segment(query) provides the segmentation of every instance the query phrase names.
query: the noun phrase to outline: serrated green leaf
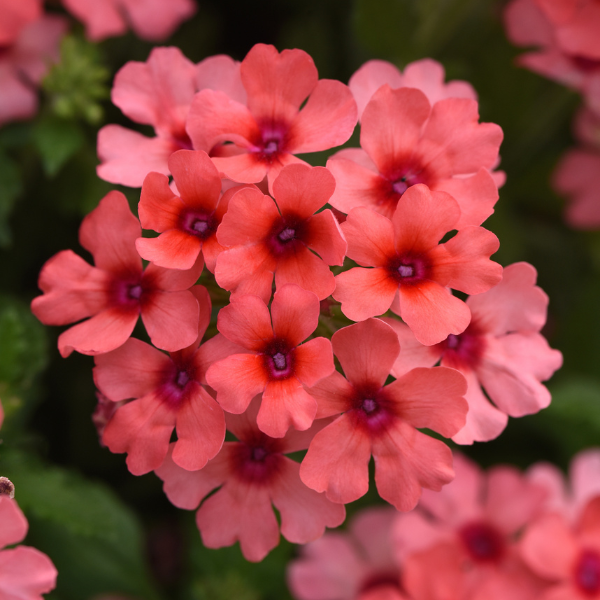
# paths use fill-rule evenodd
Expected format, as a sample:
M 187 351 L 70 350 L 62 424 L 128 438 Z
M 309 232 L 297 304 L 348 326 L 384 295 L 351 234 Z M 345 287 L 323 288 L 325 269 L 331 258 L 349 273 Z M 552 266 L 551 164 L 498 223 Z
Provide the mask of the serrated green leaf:
M 79 126 L 75 122 L 54 117 L 49 117 L 39 121 L 33 129 L 33 138 L 41 156 L 44 170 L 48 176 L 54 176 L 61 168 L 82 146 L 84 142 L 84 136 Z

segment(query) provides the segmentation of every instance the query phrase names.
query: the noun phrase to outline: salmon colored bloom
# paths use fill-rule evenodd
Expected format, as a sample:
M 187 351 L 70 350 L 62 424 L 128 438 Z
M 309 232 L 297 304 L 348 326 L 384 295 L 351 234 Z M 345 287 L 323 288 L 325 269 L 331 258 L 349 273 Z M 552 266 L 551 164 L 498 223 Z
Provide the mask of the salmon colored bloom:
M 326 532 L 324 536 L 300 549 L 300 557 L 290 563 L 287 575 L 288 585 L 293 596 L 299 600 L 407 600 L 401 586 L 400 571 L 392 551 L 391 540 L 391 527 L 398 514 L 393 508 L 371 507 L 361 511 L 353 517 L 347 532 Z
M 446 243 L 438 244 L 444 235 L 457 227 L 461 211 L 455 200 L 445 192 L 432 192 L 422 183 L 407 190 L 400 199 L 391 221 L 373 210 L 361 207 L 353 209 L 341 227 L 348 243 L 348 256 L 363 267 L 375 267 L 371 269 L 354 268 L 337 276 L 333 297 L 342 303 L 342 312 L 350 319 L 360 321 L 384 313 L 390 308 L 402 317 L 421 343 L 431 345 L 440 342 L 451 333 L 455 335 L 464 332 L 471 319 L 471 313 L 467 305 L 451 293 L 450 288 L 473 294 L 477 294 L 487 291 L 501 280 L 502 267 L 488 259 L 497 249 L 499 244 L 495 235 L 480 227 L 465 227 Z
M 393 90 L 406 87 L 418 89 L 424 93 L 432 105 L 438 101 L 447 98 L 467 98 L 477 101 L 477 94 L 471 85 L 465 81 L 451 81 L 445 84 L 445 74 L 444 67 L 438 62 L 428 57 L 408 64 L 405 68 L 403 73 L 392 63 L 381 60 L 371 60 L 362 65 L 351 77 L 348 85 L 356 100 L 360 119 L 365 108 L 370 100 L 380 87 L 386 84 Z
M 118 349 L 95 358 L 94 379 L 97 386 L 109 399 L 117 403 L 130 398 L 135 399 L 118 407 L 105 428 L 101 441 L 113 452 L 128 452 L 127 466 L 134 475 L 140 475 L 158 468 L 166 457 L 174 427 L 178 438 L 173 447 L 172 460 L 184 469 L 193 470 L 200 469 L 219 452 L 225 437 L 225 421 L 222 409 L 204 388 L 206 370 L 211 363 L 235 352 L 239 353 L 241 349 L 219 335 L 200 346 L 201 340 L 209 324 L 211 312 L 211 303 L 206 289 L 197 285 L 192 290 L 199 303 L 201 315 L 197 341 L 187 348 L 167 355 L 136 339 L 130 339 Z
M 384 85 L 373 95 L 362 116 L 360 140 L 361 148 L 343 150 L 328 161 L 326 166 L 333 172 L 337 185 L 329 204 L 345 213 L 358 206 L 367 206 L 391 218 L 401 197 L 415 184 L 425 184 L 434 191 L 443 191 L 453 196 L 459 204 L 461 212 L 457 224 L 458 229 L 471 225 L 479 225 L 492 214 L 494 205 L 498 198 L 497 186 L 489 171 L 498 163 L 498 151 L 503 135 L 500 126 L 490 123 L 479 123 L 478 106 L 476 101 L 468 98 L 445 98 L 431 105 L 423 91 L 411 88 L 391 89 L 389 85 Z
M 103 0 L 99 2 L 95 0 L 62 0 L 66 9 L 83 22 L 86 28 L 86 36 L 93 41 L 99 41 L 109 37 L 123 35 L 130 26 L 138 37 L 149 41 L 163 41 L 172 35 L 182 22 L 190 18 L 198 10 L 194 0 Z
M 321 305 L 316 295 L 293 284 L 286 284 L 274 293 L 270 316 L 268 306 L 259 297 L 250 295 L 232 297 L 231 304 L 221 309 L 218 316 L 217 328 L 227 339 L 245 349 L 246 354 L 234 354 L 210 366 L 206 375 L 207 383 L 217 391 L 217 400 L 225 411 L 237 414 L 244 412 L 255 395 L 263 393 L 258 419 L 258 429 L 272 437 L 283 437 L 290 426 L 303 431 L 311 426 L 317 410 L 317 401 L 302 387 L 313 385 L 334 371 L 331 342 L 322 336 L 301 344 L 317 327 Z
M 13 548 L 0 550 L 0 597 L 7 600 L 43 600 L 42 595 L 51 591 L 56 585 L 57 571 L 52 562 L 47 555 L 34 548 L 26 546 L 18 546 Z M 25 538 L 28 528 L 27 520 L 15 501 L 6 495 L 0 495 L 0 548 L 19 543 Z
M 466 426 L 453 439 L 456 443 L 470 444 L 474 441 L 486 441 L 496 438 L 506 427 L 508 416 L 519 417 L 537 412 L 549 405 L 551 398 L 549 391 L 541 382 L 547 380 L 562 364 L 562 356 L 559 351 L 551 349 L 545 339 L 539 332 L 546 322 L 548 297 L 536 284 L 537 272 L 528 263 L 516 263 L 505 268 L 502 282 L 488 292 L 466 299 L 472 315 L 471 323 L 463 333 L 449 335 L 446 340 L 434 346 L 423 346 L 406 326 L 393 319 L 385 319 L 398 333 L 403 352 L 392 369 L 393 375 L 397 377 L 417 366 L 429 367 L 441 360 L 441 365 L 458 369 L 466 378 L 469 386 L 466 398 L 470 406 Z M 482 386 L 494 404 L 485 397 Z
M 559 513 L 565 517 L 570 523 L 575 524 L 580 517 L 583 510 L 589 501 L 593 498 L 600 495 L 600 448 L 591 448 L 579 453 L 572 459 L 569 470 L 569 477 L 567 481 L 563 474 L 556 466 L 544 462 L 533 465 L 527 472 L 527 478 L 534 483 L 545 488 L 548 492 L 544 506 L 546 511 Z
M 83 354 L 96 355 L 111 351 L 124 344 L 131 334 L 140 315 L 153 344 L 171 352 L 193 344 L 198 332 L 198 302 L 189 289 L 197 280 L 200 272 L 198 265 L 188 271 L 176 271 L 164 269 L 151 264 L 144 270 L 134 242 L 141 236 L 140 224 L 130 211 L 127 200 L 122 193 L 113 191 L 101 200 L 98 207 L 85 217 L 79 231 L 79 243 L 94 256 L 95 267 L 91 266 L 70 250 L 60 252 L 46 262 L 40 273 L 39 286 L 44 293 L 33 300 L 31 305 L 32 311 L 41 322 L 50 325 L 64 325 L 91 318 L 70 328 L 59 336 L 58 345 L 61 356 L 66 357 L 74 350 Z
M 327 298 L 335 288 L 335 281 L 328 265 L 343 265 L 347 245 L 338 223 L 332 212 L 328 209 L 319 211 L 328 201 L 335 188 L 335 180 L 329 171 L 322 167 L 310 167 L 306 165 L 288 165 L 282 169 L 272 187 L 275 200 L 255 189 L 242 190 L 233 197 L 217 233 L 218 242 L 228 248 L 218 256 L 215 272 L 217 283 L 223 288 L 239 294 L 256 294 L 267 303 L 271 296 L 274 276 L 277 288 L 288 283 L 296 284 L 316 294 L 320 300 Z
M 11 16 L 5 0 L 0 2 L 0 125 L 15 120 L 27 119 L 33 117 L 37 111 L 38 105 L 37 88 L 52 63 L 57 62 L 59 58 L 59 43 L 67 30 L 67 20 L 57 15 L 43 15 L 33 21 L 29 17 L 37 12 L 31 2 L 8 2 L 16 12 Z
M 209 152 L 213 147 L 224 142 L 232 142 L 241 153 L 231 156 L 213 158 L 217 167 L 228 179 L 243 183 L 258 183 L 268 176 L 269 187 L 285 165 L 295 162 L 303 162 L 294 155 L 325 150 L 339 145 L 348 140 L 354 130 L 357 120 L 356 104 L 349 89 L 340 82 L 332 80 L 318 80 L 318 72 L 311 57 L 301 49 L 284 50 L 280 55 L 272 45 L 256 44 L 247 54 L 241 65 L 241 78 L 247 94 L 247 102 L 243 103 L 219 91 L 203 90 L 195 97 L 190 109 L 187 130 L 195 148 Z
M 165 175 L 155 172 L 148 174 L 143 183 L 139 207 L 140 222 L 144 229 L 149 229 L 162 233 L 156 238 L 139 238 L 136 242 L 136 247 L 141 257 L 161 267 L 186 270 L 192 268 L 196 262 L 206 262 L 208 270 L 214 273 L 217 255 L 225 249 L 217 242 L 216 231 L 228 207 L 229 200 L 242 186 L 237 186 L 221 194 L 222 183 L 217 170 L 206 153 L 199 151 L 179 150 L 168 158 L 168 167 L 172 174 L 180 196 L 174 194 Z
M 111 97 L 114 104 L 120 108 L 125 115 L 134 121 L 154 128 L 156 136 L 151 138 L 118 125 L 107 125 L 100 130 L 98 136 L 98 153 L 101 163 L 97 168 L 97 174 L 101 179 L 133 187 L 140 187 L 148 173 L 157 172 L 169 176 L 168 159 L 173 152 L 182 149 L 194 149 L 185 128 L 189 107 L 196 91 L 207 88 L 221 90 L 242 103 L 246 97 L 239 74 L 239 63 L 224 55 L 209 57 L 196 65 L 183 56 L 178 48 L 154 48 L 145 63 L 130 61 L 116 73 Z
M 169 456 L 156 473 L 164 482 L 164 490 L 171 502 L 179 508 L 193 510 L 202 502 L 195 518 L 205 546 L 211 548 L 229 546 L 239 541 L 244 558 L 254 562 L 262 560 L 279 542 L 279 529 L 286 539 L 294 543 L 306 543 L 322 536 L 326 527 L 338 527 L 345 518 L 344 506 L 329 502 L 323 494 L 318 494 L 304 486 L 298 475 L 299 464 L 283 455 L 305 449 L 316 431 L 322 427 L 322 423 L 315 423 L 312 428 L 305 432 L 290 431 L 283 438 L 273 439 L 258 430 L 256 424 L 259 402 L 258 397 L 250 405 L 247 411 L 240 415 L 226 414 L 227 429 L 236 436 L 238 442 L 225 442 L 220 453 L 201 470 L 187 471 L 177 466 Z M 271 505 L 278 510 L 282 522 L 279 526 Z M 217 487 L 216 493 L 205 499 Z
M 537 594 L 545 587 L 543 582 L 527 569 L 520 558 L 516 542 L 523 528 L 539 515 L 545 495 L 544 489 L 530 482 L 516 469 L 504 466 L 494 467 L 484 474 L 477 465 L 459 454 L 454 454 L 455 479 L 438 493 L 425 490 L 416 511 L 399 517 L 394 527 L 393 537 L 398 557 L 403 559 L 405 584 L 412 597 L 427 600 L 465 599 L 474 600 L 513 598 L 520 600 L 537 600 Z
M 300 474 L 302 481 L 312 489 L 325 493 L 331 501 L 343 503 L 351 502 L 366 494 L 369 486 L 368 464 L 372 455 L 375 462 L 375 481 L 380 496 L 399 510 L 408 511 L 416 505 L 423 487 L 438 490 L 453 479 L 451 452 L 445 444 L 422 433 L 417 429 L 428 428 L 446 437 L 454 435 L 464 424 L 468 406 L 463 397 L 467 384 L 459 372 L 443 367 L 413 370 L 388 385 L 384 384 L 400 351 L 398 339 L 391 327 L 376 318 L 338 330 L 332 337 L 333 349 L 347 377 L 336 372 L 308 390 L 318 400 L 317 418 L 337 416 L 335 420 L 315 436 L 301 465 Z
M 565 516 L 555 513 L 550 513 L 543 516 L 531 525 L 525 533 L 521 545 L 523 559 L 534 572 L 551 584 L 545 592 L 537 596 L 536 600 L 597 600 L 600 596 L 600 497 L 596 496 L 586 504 L 580 516 L 574 524 L 570 526 Z

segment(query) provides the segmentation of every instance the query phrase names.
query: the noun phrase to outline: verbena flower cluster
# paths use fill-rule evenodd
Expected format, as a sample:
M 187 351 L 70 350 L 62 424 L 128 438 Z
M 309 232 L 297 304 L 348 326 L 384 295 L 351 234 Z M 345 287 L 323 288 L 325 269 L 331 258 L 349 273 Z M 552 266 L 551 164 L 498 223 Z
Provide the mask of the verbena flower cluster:
M 577 455 L 571 465 L 569 482 L 554 466 L 544 463 L 535 464 L 524 474 L 510 466 L 496 466 L 485 472 L 460 454 L 455 455 L 456 479 L 437 494 L 425 490 L 418 506 L 411 514 L 400 514 L 392 508 L 374 507 L 363 510 L 354 516 L 346 533 L 329 533 L 304 547 L 288 569 L 288 584 L 296 600 L 523 600 L 585 600 L 600 597 L 600 450 L 588 450 Z
M 600 4 L 595 0 L 513 0 L 506 6 L 505 21 L 508 38 L 515 44 L 521 46 L 534 46 L 538 48 L 519 57 L 520 64 L 581 93 L 585 102 L 574 122 L 574 134 L 581 147 L 567 152 L 558 165 L 553 180 L 555 190 L 570 199 L 564 216 L 571 226 L 581 229 L 600 229 Z
M 449 446 L 420 430 L 427 429 L 462 444 L 493 439 L 505 428 L 508 418 L 537 412 L 551 401 L 543 382 L 561 365 L 562 358 L 539 333 L 546 320 L 547 296 L 536 285 L 536 269 L 523 262 L 503 268 L 489 258 L 500 245 L 495 235 L 481 226 L 493 210 L 504 175 L 496 170 L 502 131 L 496 124 L 480 123 L 475 92 L 467 82 L 445 82 L 442 66 L 428 59 L 409 65 L 403 73 L 381 60 L 367 63 L 346 84 L 320 78 L 308 53 L 257 44 L 240 64 L 226 56 L 209 57 L 195 66 L 175 48 L 155 48 L 146 63 L 130 62 L 117 73 L 111 98 L 131 120 L 154 127 L 154 138 L 113 124 L 102 128 L 98 137 L 99 176 L 111 182 L 142 188 L 136 217 L 122 192 L 111 191 L 82 222 L 79 242 L 93 256 L 93 266 L 68 249 L 57 254 L 42 269 L 38 283 L 43 293 L 32 301 L 32 311 L 45 325 L 74 325 L 59 335 L 58 348 L 63 357 L 75 351 L 95 357 L 94 377 L 100 400 L 97 418 L 103 442 L 112 452 L 127 453 L 127 466 L 136 476 L 155 470 L 169 499 L 178 507 L 194 511 L 204 545 L 215 548 L 240 542 L 244 557 L 257 562 L 278 544 L 280 533 L 292 542 L 309 543 L 345 520 L 345 504 L 364 496 L 369 487 L 369 462 L 373 456 L 378 494 L 401 512 L 415 508 L 423 489 L 439 491 L 455 477 Z M 327 150 L 349 141 L 360 117 L 360 148 L 345 148 L 329 158 L 326 167 L 311 167 L 296 155 Z M 307 451 L 300 464 L 297 451 Z

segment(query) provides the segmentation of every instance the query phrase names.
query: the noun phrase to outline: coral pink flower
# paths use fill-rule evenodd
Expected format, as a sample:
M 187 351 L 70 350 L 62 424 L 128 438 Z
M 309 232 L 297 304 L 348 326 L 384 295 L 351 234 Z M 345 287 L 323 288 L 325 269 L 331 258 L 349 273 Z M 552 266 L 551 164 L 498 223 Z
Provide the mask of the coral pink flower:
M 392 90 L 404 87 L 417 88 L 425 94 L 432 105 L 438 101 L 447 98 L 465 98 L 477 100 L 477 94 L 471 85 L 464 81 L 452 81 L 445 83 L 445 72 L 443 67 L 439 62 L 426 58 L 407 64 L 403 74 L 394 64 L 381 60 L 370 60 L 360 67 L 351 77 L 348 84 L 356 100 L 360 119 L 365 108 L 372 97 L 379 88 L 387 83 Z
M 600 152 L 583 149 L 574 149 L 568 151 L 561 159 L 553 176 L 553 185 L 556 191 L 567 196 L 569 202 L 565 212 L 565 218 L 571 226 L 580 229 L 600 229 Z
M 340 82 L 332 80 L 318 80 L 317 70 L 311 57 L 301 49 L 284 50 L 280 55 L 272 45 L 256 44 L 241 63 L 241 76 L 247 95 L 247 105 L 222 93 L 209 90 L 202 91 L 196 96 L 190 109 L 187 129 L 195 148 L 210 151 L 215 145 L 225 142 L 232 142 L 243 152 L 234 156 L 215 158 L 214 162 L 227 178 L 244 183 L 259 183 L 267 174 L 270 186 L 285 164 L 302 161 L 293 155 L 324 150 L 337 146 L 348 140 L 357 122 L 356 104 L 349 89 Z
M 23 28 L 28 24 L 40 18 L 42 11 L 42 0 L 0 0 L 0 13 L 2 16 L 0 23 L 0 46 L 7 46 L 13 44 L 18 38 Z
M 570 465 L 568 483 L 561 471 L 556 467 L 548 463 L 537 463 L 530 468 L 527 473 L 527 478 L 536 484 L 544 487 L 549 492 L 544 505 L 547 511 L 560 513 L 573 524 L 579 519 L 582 510 L 593 497 L 600 496 L 600 448 L 593 448 L 581 452 L 574 457 Z
M 273 275 L 278 288 L 287 283 L 293 283 L 313 292 L 322 300 L 329 296 L 335 288 L 335 279 L 327 265 L 342 265 L 347 246 L 337 220 L 329 209 L 313 214 L 326 204 L 335 188 L 335 180 L 329 171 L 322 167 L 310 167 L 306 165 L 287 165 L 272 185 L 275 201 L 255 189 L 244 190 L 234 195 L 217 233 L 219 244 L 230 247 L 219 255 L 215 271 L 217 283 L 223 288 L 234 292 L 259 295 L 266 303 L 271 298 Z
M 146 63 L 129 61 L 116 75 L 112 92 L 112 100 L 129 118 L 138 123 L 152 125 L 157 137 L 149 138 L 137 132 L 115 125 L 108 125 L 100 130 L 98 137 L 98 154 L 102 164 L 97 167 L 98 176 L 108 181 L 134 187 L 140 187 L 146 175 L 153 171 L 166 175 L 170 173 L 167 162 L 170 155 L 179 149 L 192 149 L 192 143 L 184 129 L 189 107 L 197 90 L 208 88 L 222 90 L 236 100 L 243 102 L 246 96 L 241 83 L 239 72 L 239 64 L 227 56 L 212 56 L 195 65 L 184 56 L 178 48 L 153 48 Z
M 519 57 L 518 62 L 533 71 L 582 92 L 590 106 L 600 109 L 600 46 L 597 33 L 600 20 L 600 11 L 595 0 L 583 0 L 576 2 L 569 0 L 513 0 L 507 6 L 504 14 L 505 26 L 509 40 L 519 46 L 542 46 L 539 51 L 529 52 Z M 583 14 L 589 20 L 586 22 L 580 18 Z
M 367 492 L 369 485 L 368 465 L 371 455 L 375 461 L 375 481 L 380 496 L 400 510 L 407 511 L 415 507 L 423 487 L 439 490 L 453 478 L 451 452 L 445 444 L 418 431 L 426 427 L 447 437 L 455 434 L 464 424 L 467 406 L 463 396 L 466 390 L 466 383 L 460 372 L 442 367 L 414 370 L 386 386 L 385 382 L 400 351 L 398 339 L 391 327 L 375 318 L 337 331 L 332 338 L 333 349 L 348 379 L 336 372 L 308 390 L 318 401 L 317 419 L 343 414 L 315 436 L 301 465 L 300 474 L 303 482 L 315 491 L 324 492 L 334 502 L 346 503 L 356 500 Z
M 168 158 L 168 168 L 172 173 L 180 196 L 174 194 L 165 175 L 153 172 L 146 177 L 143 184 L 139 206 L 140 221 L 143 228 L 162 233 L 158 238 L 139 238 L 136 242 L 136 247 L 141 257 L 161 267 L 186 270 L 192 268 L 197 261 L 205 261 L 208 269 L 214 273 L 217 255 L 224 249 L 217 241 L 216 231 L 227 209 L 229 200 L 243 186 L 236 186 L 221 195 L 222 182 L 217 170 L 206 153 L 199 151 L 179 150 Z
M 397 554 L 403 561 L 406 587 L 414 598 L 429 600 L 464 599 L 475 600 L 511 598 L 538 600 L 536 594 L 544 585 L 521 562 L 515 542 L 519 533 L 540 511 L 545 494 L 544 489 L 530 482 L 513 467 L 494 467 L 485 474 L 472 462 L 459 454 L 454 454 L 455 479 L 438 493 L 424 490 L 418 509 L 412 513 L 400 516 L 395 524 L 393 536 Z
M 210 548 L 229 546 L 239 540 L 242 552 L 247 560 L 260 562 L 279 542 L 279 525 L 272 509 L 272 503 L 281 516 L 281 534 L 292 543 L 306 543 L 321 537 L 326 527 L 338 527 L 346 517 L 344 507 L 330 502 L 324 496 L 308 489 L 298 477 L 299 464 L 283 455 L 306 448 L 315 431 L 322 427 L 322 422 L 304 432 L 290 431 L 284 438 L 272 439 L 257 429 L 256 422 L 258 409 L 258 397 L 250 405 L 246 413 L 239 415 L 226 414 L 227 427 L 237 438 L 239 442 L 225 442 L 220 453 L 201 470 L 191 472 L 180 468 L 168 457 L 156 473 L 164 482 L 164 490 L 171 502 L 180 508 L 194 510 L 213 489 L 219 488 L 217 492 L 204 501 L 197 513 L 196 520 L 204 545 Z
M 346 213 L 357 206 L 367 206 L 391 218 L 400 199 L 412 185 L 423 183 L 433 190 L 447 192 L 455 198 L 460 206 L 461 214 L 457 225 L 459 229 L 469 225 L 479 225 L 492 214 L 494 205 L 498 198 L 497 187 L 489 171 L 498 162 L 498 151 L 503 135 L 499 126 L 491 123 L 478 123 L 479 116 L 477 102 L 466 98 L 449 98 L 438 101 L 432 106 L 423 92 L 412 88 L 392 89 L 385 84 L 373 96 L 363 113 L 360 139 L 362 149 L 343 150 L 328 161 L 327 166 L 335 177 L 337 185 L 329 204 Z
M 93 41 L 99 41 L 108 37 L 122 35 L 130 26 L 140 38 L 150 41 L 162 41 L 170 37 L 182 22 L 190 18 L 198 10 L 194 0 L 103 0 L 99 2 L 95 0 L 63 0 L 63 4 L 71 13 L 85 24 L 87 37 Z
M 550 393 L 540 382 L 549 379 L 562 363 L 562 353 L 550 348 L 544 337 L 539 333 L 546 321 L 548 297 L 535 283 L 537 274 L 534 268 L 526 263 L 516 263 L 505 268 L 502 282 L 490 291 L 466 299 L 472 315 L 470 326 L 460 335 L 451 334 L 446 340 L 434 346 L 425 346 L 418 342 L 409 328 L 393 319 L 385 319 L 398 333 L 403 352 L 391 371 L 396 378 L 417 366 L 432 366 L 440 360 L 442 365 L 460 370 L 466 378 L 469 386 L 466 398 L 470 406 L 465 428 L 452 439 L 458 443 L 467 444 L 496 438 L 506 426 L 508 415 L 516 417 L 534 413 L 547 406 L 551 399 Z M 494 405 L 483 395 L 483 386 Z
M 545 592 L 537 597 L 541 600 L 588 600 L 600 598 L 600 497 L 595 497 L 585 507 L 580 517 L 574 525 L 570 526 L 563 515 L 553 513 L 545 515 L 531 525 L 525 533 L 521 547 L 524 560 L 534 572 L 552 584 Z
M 398 514 L 393 508 L 371 507 L 360 512 L 353 517 L 347 533 L 328 532 L 321 538 L 301 548 L 300 557 L 289 564 L 287 576 L 288 584 L 293 596 L 299 600 L 405 600 L 406 596 L 402 592 L 399 569 L 392 551 L 390 534 L 393 521 Z
M 59 57 L 59 43 L 67 29 L 67 21 L 61 17 L 54 15 L 43 15 L 39 19 L 29 22 L 19 29 L 17 37 L 10 43 L 4 43 L 0 38 L 0 111 L 0 125 L 13 120 L 31 118 L 38 110 L 37 86 L 47 72 L 50 64 L 57 61 Z M 2 22 L 0 26 L 0 36 L 2 36 L 6 11 L 3 6 L 4 2 L 0 2 L 0 12 Z M 12 5 L 27 7 L 31 2 L 13 2 Z
M 320 304 L 316 295 L 293 284 L 287 284 L 275 292 L 270 315 L 266 304 L 256 296 L 234 296 L 229 305 L 220 310 L 217 323 L 218 330 L 229 340 L 247 350 L 248 354 L 235 354 L 210 366 L 206 375 L 207 383 L 217 391 L 217 400 L 226 411 L 237 414 L 245 411 L 253 397 L 264 391 L 257 422 L 260 430 L 272 437 L 283 437 L 290 426 L 300 430 L 307 430 L 314 420 L 318 404 L 302 385 L 312 386 L 335 371 L 330 340 L 320 337 L 301 344 L 317 328 L 320 309 Z
M 118 350 L 95 357 L 94 378 L 97 386 L 108 398 L 116 402 L 131 398 L 136 399 L 118 408 L 106 427 L 101 441 L 113 452 L 128 452 L 127 464 L 133 475 L 141 475 L 159 467 L 166 456 L 173 429 L 176 428 L 178 438 L 173 447 L 172 460 L 184 469 L 193 470 L 202 468 L 221 448 L 225 433 L 225 422 L 222 409 L 203 387 L 206 370 L 211 363 L 241 349 L 219 335 L 200 346 L 200 341 L 208 326 L 211 313 L 211 303 L 206 289 L 197 285 L 192 290 L 199 303 L 201 316 L 197 341 L 186 349 L 167 355 L 136 339 L 130 339 Z
M 421 343 L 429 345 L 440 342 L 450 334 L 461 334 L 470 323 L 471 313 L 466 304 L 451 294 L 450 288 L 473 294 L 485 292 L 498 283 L 502 275 L 502 267 L 488 259 L 498 248 L 498 241 L 495 235 L 480 227 L 466 227 L 444 244 L 438 243 L 446 233 L 456 228 L 460 215 L 460 210 L 455 200 L 445 192 L 432 192 L 423 184 L 411 187 L 400 199 L 391 221 L 371 209 L 359 207 L 352 210 L 341 227 L 348 242 L 348 257 L 364 267 L 373 265 L 373 269 L 355 268 L 337 275 L 334 298 L 342 303 L 342 312 L 352 320 L 359 321 L 384 313 L 390 308 L 402 317 Z
M 41 595 L 50 592 L 56 585 L 57 571 L 52 562 L 45 554 L 34 548 L 26 546 L 18 546 L 14 548 L 0 551 L 0 597 L 7 600 L 43 600 Z M 18 543 L 25 538 L 28 527 L 27 520 L 17 505 L 16 501 L 5 495 L 0 495 L 0 548 Z
M 188 271 L 176 271 L 164 269 L 151 264 L 144 270 L 134 242 L 142 234 L 139 222 L 131 213 L 126 198 L 122 193 L 112 191 L 101 200 L 98 207 L 85 217 L 79 232 L 80 245 L 92 253 L 96 267 L 91 266 L 70 250 L 60 252 L 47 262 L 40 273 L 39 287 L 45 293 L 31 301 L 32 312 L 46 325 L 65 325 L 92 317 L 59 335 L 58 345 L 61 356 L 66 357 L 74 350 L 83 354 L 96 355 L 116 349 L 129 338 L 140 315 L 153 344 L 168 351 L 176 351 L 193 343 L 198 333 L 198 302 L 189 289 L 199 277 L 198 265 Z

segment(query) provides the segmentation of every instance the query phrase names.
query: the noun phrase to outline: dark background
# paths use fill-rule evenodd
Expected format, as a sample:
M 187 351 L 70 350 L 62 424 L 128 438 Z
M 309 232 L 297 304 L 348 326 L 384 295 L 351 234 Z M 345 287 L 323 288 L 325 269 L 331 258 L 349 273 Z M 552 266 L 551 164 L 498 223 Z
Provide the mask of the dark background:
M 68 247 L 90 259 L 76 242 L 81 218 L 96 206 L 101 197 L 115 187 L 95 177 L 95 141 L 99 127 L 109 122 L 134 127 L 108 99 L 114 73 L 128 60 L 145 61 L 152 46 L 130 34 L 94 45 L 84 40 L 82 27 L 74 22 L 60 62 L 43 84 L 40 114 L 31 122 L 11 124 L 0 129 L 0 391 L 6 415 L 0 448 L 0 473 L 14 480 L 18 500 L 30 522 L 29 543 L 48 553 L 59 569 L 58 588 L 47 597 L 59 600 L 86 600 L 104 592 L 123 592 L 134 598 L 273 600 L 290 597 L 285 586 L 285 565 L 296 549 L 285 541 L 260 565 L 245 563 L 237 546 L 212 552 L 202 547 L 192 514 L 173 508 L 161 491 L 161 482 L 152 474 L 136 478 L 127 471 L 123 455 L 114 455 L 100 447 L 91 416 L 97 401 L 91 373 L 94 359 L 76 354 L 62 360 L 55 347 L 60 328 L 45 328 L 29 312 L 29 301 L 39 293 L 36 282 L 41 266 L 55 253 Z M 482 464 L 511 463 L 523 468 L 542 459 L 566 468 L 575 452 L 597 443 L 600 427 L 600 321 L 596 316 L 600 298 L 600 237 L 596 232 L 571 231 L 562 220 L 564 201 L 551 190 L 550 177 L 559 157 L 572 145 L 571 120 L 581 101 L 577 94 L 515 66 L 515 58 L 522 50 L 511 47 L 504 34 L 501 18 L 503 3 L 487 0 L 287 0 L 261 2 L 202 0 L 198 13 L 164 45 L 176 45 L 195 63 L 212 54 L 226 53 L 240 61 L 256 42 L 272 43 L 279 49 L 300 47 L 312 55 L 322 77 L 346 81 L 367 60 L 381 57 L 403 67 L 412 60 L 432 56 L 445 66 L 448 79 L 466 79 L 479 93 L 481 120 L 498 123 L 505 131 L 501 167 L 508 175 L 493 216 L 484 224 L 500 238 L 501 246 L 494 259 L 504 265 L 526 260 L 538 268 L 539 284 L 551 297 L 548 323 L 544 331 L 551 345 L 564 353 L 565 365 L 549 384 L 554 397 L 551 407 L 539 414 L 512 421 L 498 440 L 461 449 Z M 380 502 L 373 489 L 366 497 L 347 507 L 349 515 L 367 504 Z M 323 164 L 331 151 L 310 157 L 312 164 Z M 134 207 L 140 191 L 124 189 Z

